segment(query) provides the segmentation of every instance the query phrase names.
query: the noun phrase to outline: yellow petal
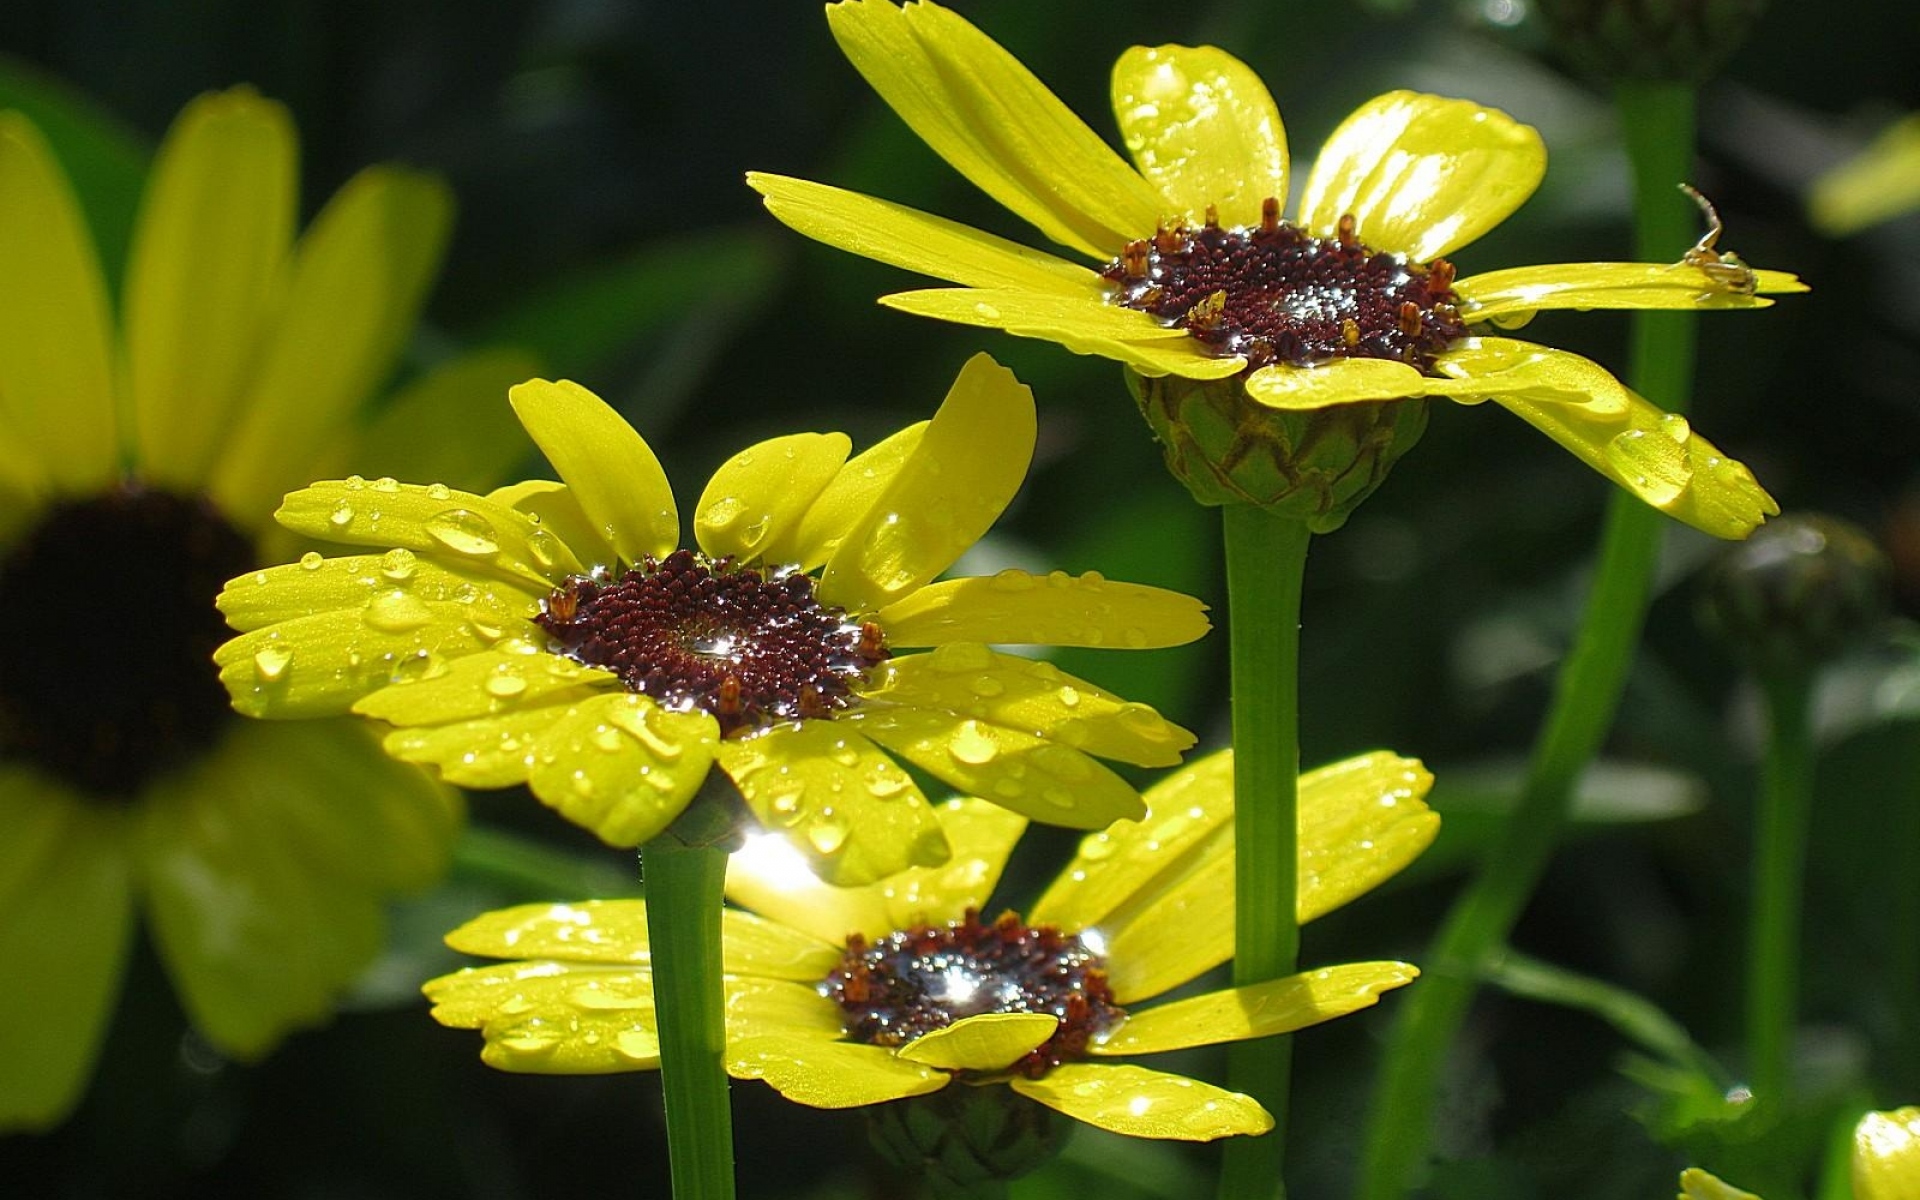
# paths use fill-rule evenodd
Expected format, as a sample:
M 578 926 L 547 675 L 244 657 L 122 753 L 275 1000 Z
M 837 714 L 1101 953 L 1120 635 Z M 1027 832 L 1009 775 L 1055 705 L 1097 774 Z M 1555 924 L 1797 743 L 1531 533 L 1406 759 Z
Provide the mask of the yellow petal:
M 887 201 L 808 181 L 760 172 L 748 172 L 747 183 L 764 197 L 767 211 L 796 231 L 829 245 L 901 268 L 966 286 L 1075 296 L 1101 293 L 1104 285 L 1099 276 L 1085 267 L 943 218 Z
M 1691 265 L 1617 262 L 1553 264 L 1494 271 L 1462 279 L 1454 285 L 1462 318 L 1471 323 L 1490 321 L 1505 326 L 1521 323 L 1537 312 L 1558 309 L 1674 309 L 1683 310 L 1746 309 L 1770 306 L 1773 302 L 1762 297 L 1730 291 L 1713 283 Z M 1808 287 L 1791 274 L 1773 271 L 1755 271 L 1756 293 L 1805 292 Z
M 1282 410 L 1316 409 L 1338 404 L 1440 395 L 1469 405 L 1491 397 L 1519 396 L 1550 404 L 1581 405 L 1597 411 L 1622 413 L 1630 403 L 1625 389 L 1606 369 L 1577 355 L 1526 342 L 1497 338 L 1464 338 L 1437 357 L 1434 368 L 1445 377 L 1426 376 L 1404 363 L 1370 358 L 1339 359 L 1305 368 L 1281 364 L 1263 368 L 1249 375 L 1246 393 L 1258 403 Z
M 930 1032 L 900 1047 L 895 1053 L 903 1060 L 945 1070 L 999 1071 L 1006 1069 L 1052 1037 L 1059 1026 L 1059 1019 L 1049 1014 L 1012 1012 L 981 1014 L 964 1018 L 945 1028 Z
M 360 607 L 333 610 L 285 621 L 235 637 L 217 649 L 213 657 L 236 710 L 251 716 L 282 719 L 344 714 L 362 696 L 395 683 L 423 677 L 442 669 L 448 660 L 487 649 L 498 639 L 479 630 L 466 604 L 428 602 L 397 586 L 374 594 Z
M 1113 105 L 1127 149 L 1143 174 L 1170 203 L 1170 213 L 1191 225 L 1200 225 L 1210 205 L 1216 208 L 1219 221 L 1226 226 L 1259 224 L 1263 199 L 1272 198 L 1284 205 L 1288 187 L 1288 150 L 1281 116 L 1261 79 L 1236 58 L 1215 47 L 1130 47 L 1114 64 L 1111 85 Z
M 627 967 L 536 961 L 470 969 L 430 981 L 423 990 L 434 1004 L 432 1016 L 450 1027 L 481 1028 L 485 1039 L 482 1060 L 497 1069 L 536 1074 L 601 1074 L 657 1068 L 659 1052 L 652 980 L 648 971 Z
M 750 834 L 744 847 L 728 858 L 727 898 L 790 927 L 840 945 L 855 933 L 874 938 L 919 923 L 940 924 L 960 919 L 968 908 L 983 908 L 1026 822 L 1023 817 L 983 801 L 962 798 L 939 805 L 934 811 L 951 849 L 951 858 L 940 866 L 911 868 L 868 885 L 838 888 L 822 881 L 787 840 L 770 834 Z
M 730 1040 L 726 1048 L 726 1070 L 736 1079 L 761 1079 L 789 1100 L 815 1108 L 838 1109 L 876 1104 L 937 1091 L 951 1079 L 948 1073 L 902 1060 L 884 1047 L 834 1041 L 789 1033 Z
M 1015 1092 L 1090 1125 L 1126 1136 L 1206 1142 L 1226 1136 L 1263 1134 L 1273 1127 L 1272 1117 L 1252 1098 L 1191 1079 L 1126 1064 L 1069 1063 L 1053 1068 L 1044 1078 L 1032 1080 L 1016 1076 L 1008 1082 Z
M 1185 329 L 1164 325 L 1149 314 L 1109 302 L 1103 292 L 1065 295 L 1010 289 L 952 288 L 918 290 L 881 297 L 881 304 L 921 316 L 1053 341 L 1076 353 L 1121 359 L 1135 343 L 1192 343 Z M 1202 350 L 1193 353 L 1210 361 L 1215 361 Z
M 433 177 L 390 167 L 373 167 L 352 178 L 320 214 L 296 252 L 283 306 L 263 349 L 235 427 L 215 466 L 209 489 L 229 512 L 262 511 L 307 476 L 307 463 L 388 375 L 411 330 L 428 286 L 437 268 L 451 221 L 452 201 L 446 186 Z
M 0 858 L 0 898 L 8 917 L 0 923 L 0 961 L 7 962 L 12 985 L 0 989 L 0 1059 L 8 1065 L 0 1075 L 0 1132 L 43 1131 L 62 1121 L 80 1099 L 105 1035 L 128 950 L 133 907 L 120 813 L 93 805 L 54 786 L 46 777 L 14 765 L 0 770 L 0 827 L 8 830 Z
M 1359 239 L 1376 250 L 1401 253 L 1420 263 L 1443 256 L 1473 241 L 1503 221 L 1531 195 L 1544 175 L 1547 154 L 1537 131 L 1502 112 L 1465 101 L 1397 90 L 1374 98 L 1350 115 L 1327 141 L 1315 161 L 1301 198 L 1299 221 L 1317 236 L 1333 236 L 1342 215 L 1353 214 Z
M 597 694 L 585 687 L 578 692 L 555 697 L 554 703 L 438 727 L 401 728 L 388 733 L 383 741 L 387 753 L 403 761 L 436 767 L 444 781 L 469 788 L 497 788 L 525 782 L 537 761 L 536 752 L 541 739 L 579 704 Z
M 1854 1200 L 1911 1200 L 1920 1193 L 1920 1108 L 1911 1106 L 1888 1112 L 1869 1112 L 1855 1125 L 1852 1173 Z
M 516 415 L 570 488 L 576 501 L 621 560 L 635 564 L 647 557 L 664 557 L 678 545 L 679 521 L 669 482 L 656 457 L 640 434 L 594 393 L 570 381 L 535 380 L 514 387 L 509 394 Z
M 139 214 L 128 263 L 124 302 L 127 382 L 142 473 L 160 484 L 200 489 L 234 421 L 285 279 L 297 208 L 297 136 L 286 108 L 243 87 L 200 96 L 182 109 L 158 152 Z
M 417 849 L 443 870 L 456 826 L 448 797 L 416 771 L 385 762 L 369 741 L 324 725 L 232 725 L 223 744 L 186 771 L 164 779 L 140 809 L 137 847 L 154 937 L 186 1009 L 209 1040 L 229 1055 L 260 1057 L 288 1031 L 323 1020 L 335 999 L 377 953 L 384 939 L 384 902 L 395 880 L 378 878 L 389 869 L 366 859 L 378 827 L 368 829 L 365 814 L 383 805 L 398 805 L 417 810 L 406 822 L 385 825 L 390 832 L 409 827 L 429 843 Z
M 944 645 L 929 653 L 894 657 L 875 671 L 862 693 L 880 707 L 940 711 L 1008 728 L 1032 731 L 1045 739 L 1099 756 L 1144 766 L 1172 766 L 1195 740 L 1192 734 L 1164 719 L 1148 705 L 1124 701 L 1045 662 L 1002 654 L 975 643 L 957 642 Z
M 538 366 L 531 353 L 511 348 L 491 348 L 466 353 L 436 366 L 395 395 L 366 426 L 344 439 L 335 460 L 324 465 L 321 474 L 351 468 L 364 474 L 436 481 L 477 492 L 492 486 L 523 458 L 524 444 L 505 398 L 510 386 L 531 376 Z
M 1882 131 L 1863 151 L 1816 180 L 1808 196 L 1808 216 L 1816 228 L 1831 237 L 1842 237 L 1920 207 L 1920 115 L 1911 115 Z
M 1287 364 L 1273 364 L 1250 372 L 1245 384 L 1246 393 L 1253 401 L 1280 410 L 1312 410 L 1340 404 L 1411 398 L 1432 394 L 1433 387 L 1448 388 L 1448 381 L 1430 379 L 1408 364 L 1375 358 L 1342 358 L 1303 367 Z
M 932 775 L 970 795 L 979 796 L 1037 821 L 1077 828 L 1100 828 L 1115 820 L 1136 818 L 1143 812 L 1139 796 L 1130 785 L 1085 753 L 1016 729 L 937 710 L 873 707 L 846 719 L 867 736 Z
M 1679 1183 L 1681 1190 L 1677 1200 L 1763 1200 L 1759 1196 L 1728 1184 L 1711 1173 L 1699 1168 L 1688 1168 L 1681 1173 Z M 1853 1200 L 1884 1200 L 1856 1190 Z
M 1293 1032 L 1376 1004 L 1381 993 L 1411 982 L 1419 973 L 1411 965 L 1395 962 L 1343 964 L 1252 985 L 1209 993 L 1130 1014 L 1116 1030 L 1088 1048 L 1092 1055 L 1107 1056 L 1156 1053 Z
M 35 515 L 47 483 L 44 464 L 35 450 L 24 443 L 19 434 L 6 424 L 4 412 L 0 410 L 0 544 L 10 543 L 17 530 Z
M 845 885 L 866 884 L 911 867 L 944 862 L 949 851 L 935 816 L 909 775 L 844 721 L 809 720 L 722 742 L 718 752 L 721 765 L 739 789 L 753 813 L 766 828 L 783 833 L 827 882 Z
M 355 703 L 352 711 L 399 726 L 442 725 L 585 699 L 584 687 L 599 693 L 617 685 L 617 676 L 541 650 L 531 641 L 515 638 L 500 642 L 496 647 L 454 659 L 430 676 L 399 682 L 367 695 Z
M 473 620 L 490 625 L 498 636 L 545 637 L 529 620 L 538 611 L 536 599 L 518 588 L 457 563 L 437 562 L 401 548 L 379 553 L 327 558 L 315 554 L 296 563 L 258 570 L 229 580 L 215 602 L 235 630 L 249 631 L 285 621 L 340 609 L 363 610 L 375 596 L 400 588 L 426 602 L 467 604 Z
M 931 646 L 957 641 L 1003 644 L 1153 648 L 1181 645 L 1201 637 L 1209 628 L 1204 603 L 1183 594 L 1149 586 L 1108 581 L 1092 572 L 1076 577 L 1057 571 L 1042 577 L 1011 567 L 994 576 L 943 581 L 920 588 L 876 613 L 891 647 Z
M 90 492 L 104 485 L 118 470 L 108 298 L 91 239 L 68 183 L 38 130 L 23 115 L 0 112 L 0 418 L 33 452 L 54 486 L 69 492 Z
M 844 1037 L 840 1006 L 819 992 L 818 983 L 833 966 L 831 961 L 809 980 L 754 978 L 730 974 L 725 979 L 725 1016 L 728 1039 L 736 1041 L 758 1036 L 792 1036 L 831 1042 Z
M 733 456 L 714 473 L 696 506 L 694 524 L 698 544 L 711 557 L 731 556 L 744 561 L 772 561 L 763 553 L 791 538 L 803 515 L 844 466 L 852 443 L 845 434 L 794 434 L 759 443 Z
M 421 485 L 382 479 L 369 482 L 352 475 L 343 481 L 322 481 L 288 494 L 274 516 L 283 527 L 311 538 L 346 544 L 402 548 L 447 560 L 458 568 L 488 572 L 529 589 L 538 598 L 570 575 L 583 573 L 584 567 L 569 547 L 527 514 L 480 496 L 437 484 Z
M 1299 872 L 1298 920 L 1305 924 L 1366 894 L 1404 869 L 1430 845 L 1439 830 L 1440 817 L 1423 803 L 1434 779 L 1419 760 L 1383 751 L 1373 751 L 1310 771 L 1301 777 L 1299 796 Z
M 855 0 L 828 6 L 829 25 L 847 57 L 895 112 L 937 153 L 981 189 L 1055 241 L 1101 259 L 1112 257 L 1127 240 L 1152 233 L 1162 201 L 1155 191 L 1017 60 L 957 14 L 931 3 L 898 8 L 889 0 Z
M 567 962 L 643 966 L 650 963 L 646 903 L 638 899 L 614 899 L 559 903 L 530 903 L 482 913 L 445 935 L 446 944 L 460 953 L 483 957 L 529 959 L 553 959 Z
M 820 599 L 857 613 L 870 611 L 904 595 L 939 575 L 990 528 L 1026 478 L 1038 425 L 1031 391 L 985 354 L 976 354 L 964 367 L 912 453 L 863 516 L 853 523 L 826 565 L 819 587 Z
M 816 985 L 836 966 L 844 952 L 844 945 L 815 937 L 777 921 L 746 912 L 728 909 L 723 914 L 723 940 L 725 969 L 731 974 L 771 986 L 777 982 L 788 993 L 795 984 L 817 1004 L 822 1001 Z M 839 1027 L 835 1006 L 828 1004 L 825 1009 L 833 1014 L 833 1034 L 838 1037 Z
M 903 429 L 848 461 L 810 506 L 789 537 L 769 547 L 768 555 L 807 571 L 823 566 L 851 531 L 858 526 L 919 447 L 931 422 L 920 421 Z
M 711 715 L 699 710 L 676 712 L 663 709 L 645 695 L 614 691 L 579 702 L 539 735 L 535 761 L 528 772 L 527 783 L 537 797 L 572 822 L 594 833 L 609 845 L 628 849 L 652 839 L 679 814 L 706 778 L 714 756 L 719 729 Z
M 615 567 L 616 559 L 611 544 L 595 527 L 566 484 L 546 480 L 529 480 L 495 489 L 486 496 L 491 501 L 508 506 L 537 520 L 546 530 L 559 538 L 585 567 Z

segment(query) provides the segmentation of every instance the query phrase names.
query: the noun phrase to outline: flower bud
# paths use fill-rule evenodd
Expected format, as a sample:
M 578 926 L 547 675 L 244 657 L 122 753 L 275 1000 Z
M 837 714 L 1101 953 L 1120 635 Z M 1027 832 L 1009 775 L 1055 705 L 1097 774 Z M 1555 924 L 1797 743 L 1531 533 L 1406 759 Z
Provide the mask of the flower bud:
M 1062 1142 L 1061 1120 L 1055 1112 L 1004 1087 L 974 1087 L 957 1081 L 938 1091 L 869 1109 L 869 1139 L 883 1158 L 903 1171 L 929 1182 L 936 1197 L 972 1197 L 984 1181 L 1017 1179 L 1044 1164 L 1056 1154 Z
M 1703 620 L 1743 661 L 1764 674 L 1808 671 L 1874 627 L 1888 611 L 1890 582 L 1886 559 L 1874 542 L 1851 523 L 1818 514 L 1782 517 L 1765 524 L 1747 540 L 1728 547 L 1712 569 L 1703 601 Z
M 1172 376 L 1146 377 L 1127 371 L 1128 386 L 1162 447 L 1168 469 L 1202 505 L 1253 504 L 1305 522 L 1314 533 L 1335 530 L 1384 480 L 1392 465 L 1419 440 L 1426 427 L 1428 412 L 1425 399 L 1346 404 L 1305 411 L 1280 411 L 1250 401 L 1239 377 L 1209 382 Z
M 1551 29 L 1555 42 L 1578 67 L 1601 78 L 1699 82 L 1713 75 L 1741 43 L 1764 7 L 1764 0 L 1539 0 L 1539 9 Z

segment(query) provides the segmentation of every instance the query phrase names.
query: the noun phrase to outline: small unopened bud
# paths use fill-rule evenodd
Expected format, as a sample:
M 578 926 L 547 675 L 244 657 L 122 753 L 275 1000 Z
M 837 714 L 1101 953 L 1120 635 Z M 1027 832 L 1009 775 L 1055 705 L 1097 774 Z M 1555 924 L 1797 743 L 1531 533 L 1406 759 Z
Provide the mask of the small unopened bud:
M 1890 606 L 1890 580 L 1886 557 L 1865 533 L 1841 519 L 1818 515 L 1794 515 L 1770 521 L 1746 540 L 1728 547 L 1712 569 L 1703 599 L 1703 619 L 1741 659 L 1761 673 L 1806 672 L 1838 652 L 1882 621 Z
M 1053 1159 L 1062 1144 L 1062 1119 L 1053 1111 L 1002 1086 L 971 1086 L 957 1081 L 938 1091 L 867 1109 L 869 1139 L 882 1158 L 909 1175 L 927 1182 L 935 1196 L 960 1198 L 978 1195 L 981 1183 L 1017 1179 Z
M 1579 68 L 1607 80 L 1701 81 L 1711 77 L 1742 42 L 1763 9 L 1765 0 L 1539 0 L 1538 8 L 1551 29 L 1555 42 Z

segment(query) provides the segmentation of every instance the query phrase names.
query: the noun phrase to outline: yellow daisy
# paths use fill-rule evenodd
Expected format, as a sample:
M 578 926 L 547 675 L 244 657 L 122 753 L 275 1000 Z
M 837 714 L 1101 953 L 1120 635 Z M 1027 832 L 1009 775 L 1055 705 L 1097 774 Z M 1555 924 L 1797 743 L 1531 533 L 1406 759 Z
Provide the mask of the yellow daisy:
M 412 171 L 374 166 L 350 180 L 295 243 L 297 143 L 287 111 L 243 88 L 189 103 L 159 147 L 141 209 L 116 320 L 95 250 L 70 187 L 37 128 L 16 113 L 0 113 L 0 625 L 10 632 L 0 668 L 0 951 L 0 1129 L 47 1127 L 76 1102 L 101 1044 L 140 911 L 189 1016 L 214 1047 L 242 1059 L 265 1054 L 289 1029 L 316 1022 L 382 943 L 382 900 L 428 882 L 443 869 L 459 816 L 454 797 L 421 772 L 393 762 L 351 722 L 275 727 L 234 719 L 207 659 L 224 634 L 212 601 L 223 580 L 264 560 L 278 532 L 263 526 L 269 499 L 358 447 L 403 467 L 420 453 L 391 446 L 390 431 L 448 420 L 464 400 L 527 368 L 518 355 L 482 354 L 429 376 L 367 424 L 357 411 L 390 372 L 440 258 L 452 210 L 444 186 Z M 495 467 L 477 441 L 457 439 L 433 460 L 479 480 Z
M 668 480 L 641 436 L 584 387 L 536 380 L 512 389 L 512 409 L 566 483 L 526 482 L 484 496 L 384 479 L 323 482 L 289 495 L 276 517 L 295 533 L 387 551 L 302 562 L 234 579 L 218 602 L 241 635 L 215 655 L 238 708 L 257 717 L 300 717 L 354 711 L 392 724 L 387 750 L 469 787 L 527 784 L 546 803 L 616 847 L 644 844 L 676 818 L 717 762 L 764 825 L 789 833 L 837 882 L 858 883 L 946 858 L 945 843 L 929 805 L 895 756 L 958 788 L 1048 822 L 1094 829 L 1142 811 L 1137 792 L 1091 756 L 1169 766 L 1194 739 L 1144 705 L 1127 703 L 1044 663 L 993 651 L 987 642 L 1154 648 L 1190 642 L 1208 628 L 1199 601 L 1159 589 L 1055 572 L 933 581 L 990 527 L 1024 480 L 1037 429 L 1031 392 L 984 354 L 967 363 L 933 420 L 913 425 L 850 460 L 845 434 L 797 434 L 753 445 L 720 466 L 694 508 L 697 551 L 677 547 L 680 523 Z
M 1114 358 L 1141 375 L 1216 380 L 1243 375 L 1246 396 L 1278 411 L 1439 395 L 1468 405 L 1493 398 L 1647 503 L 1719 537 L 1740 537 L 1778 508 L 1745 468 L 1581 356 L 1488 332 L 1521 325 L 1541 310 L 1571 308 L 1723 309 L 1766 306 L 1761 294 L 1805 290 L 1793 276 L 1722 260 L 1707 241 L 1675 263 L 1580 263 L 1515 268 L 1459 278 L 1447 257 L 1497 225 L 1531 195 L 1545 171 L 1545 150 L 1536 130 L 1471 102 L 1400 91 L 1376 97 L 1348 117 L 1319 152 L 1290 222 L 1280 218 L 1290 185 L 1288 148 L 1278 109 L 1256 74 L 1217 47 L 1132 47 L 1115 63 L 1113 107 L 1134 166 L 1129 166 L 1014 58 L 957 14 L 932 3 L 849 0 L 827 7 L 831 30 L 856 68 L 938 155 L 1051 240 L 1094 261 L 1091 269 L 907 207 L 802 180 L 755 172 L 747 177 L 775 216 L 803 234 L 859 254 L 963 285 L 889 295 L 882 303 L 913 313 L 1055 341 L 1076 352 Z
M 1150 1007 L 1137 1007 L 1227 961 L 1233 950 L 1232 760 L 1222 751 L 1149 788 L 1147 816 L 1091 836 L 1027 916 L 979 917 L 1026 820 L 973 799 L 952 801 L 936 810 L 954 850 L 950 862 L 860 889 L 825 886 L 779 844 L 756 843 L 730 861 L 724 930 L 727 1004 L 726 1065 L 735 1078 L 764 1080 L 792 1101 L 825 1109 L 877 1104 L 936 1091 L 953 1082 L 1005 1082 L 1023 1096 L 1088 1123 L 1126 1135 L 1193 1140 L 1266 1132 L 1273 1120 L 1250 1098 L 1191 1079 L 1111 1060 L 1290 1032 L 1368 1006 L 1418 973 L 1403 962 L 1351 963 Z M 464 970 L 426 985 L 439 1022 L 484 1032 L 483 1060 L 500 1069 L 539 1073 L 599 1073 L 653 1069 L 658 1063 L 644 900 L 526 905 L 477 917 L 446 939 L 462 953 L 518 960 Z M 1308 773 L 1301 780 L 1299 919 L 1308 921 L 1362 894 L 1407 865 L 1432 840 L 1439 820 L 1421 801 L 1432 779 L 1418 762 L 1378 751 Z

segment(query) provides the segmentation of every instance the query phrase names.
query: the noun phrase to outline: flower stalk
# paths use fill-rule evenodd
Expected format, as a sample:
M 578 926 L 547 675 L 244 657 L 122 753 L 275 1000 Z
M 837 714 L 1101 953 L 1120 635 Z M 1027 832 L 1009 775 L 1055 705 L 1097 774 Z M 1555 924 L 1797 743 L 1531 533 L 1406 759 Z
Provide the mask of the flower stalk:
M 1298 661 L 1300 601 L 1310 533 L 1306 522 L 1252 505 L 1235 503 L 1222 507 L 1228 582 L 1233 741 L 1235 748 L 1235 985 L 1246 986 L 1293 973 L 1298 959 Z M 1225 1147 L 1218 1194 L 1224 1198 L 1284 1196 L 1283 1168 L 1291 1045 L 1287 1039 L 1274 1037 L 1235 1044 L 1229 1051 L 1228 1085 L 1257 1099 L 1275 1119 L 1274 1131 L 1261 1137 L 1235 1139 Z
M 1427 979 L 1409 994 L 1393 1025 L 1366 1136 L 1357 1194 L 1365 1200 L 1387 1200 L 1412 1193 L 1428 1158 L 1440 1070 L 1486 966 L 1502 949 L 1558 842 L 1575 786 L 1598 749 L 1616 711 L 1644 620 L 1658 554 L 1659 516 L 1621 492 L 1610 498 L 1597 571 L 1575 642 L 1560 669 L 1547 718 L 1536 743 L 1519 804 L 1467 890 L 1451 910 L 1423 964 Z M 1636 254 L 1653 262 L 1670 257 L 1693 238 L 1688 202 L 1673 186 L 1689 172 L 1694 138 L 1694 88 L 1683 83 L 1625 82 L 1618 86 L 1616 102 L 1634 181 Z M 1694 351 L 1693 316 L 1683 312 L 1635 312 L 1633 320 L 1631 385 L 1667 411 L 1684 412 L 1690 393 Z
M 1806 848 L 1810 822 L 1814 757 L 1810 716 L 1811 675 L 1803 670 L 1768 673 L 1761 681 L 1769 716 L 1753 862 L 1753 903 L 1749 928 L 1746 1027 L 1747 1070 L 1756 1096 L 1776 1104 L 1788 1094 L 1799 981 L 1800 927 Z

